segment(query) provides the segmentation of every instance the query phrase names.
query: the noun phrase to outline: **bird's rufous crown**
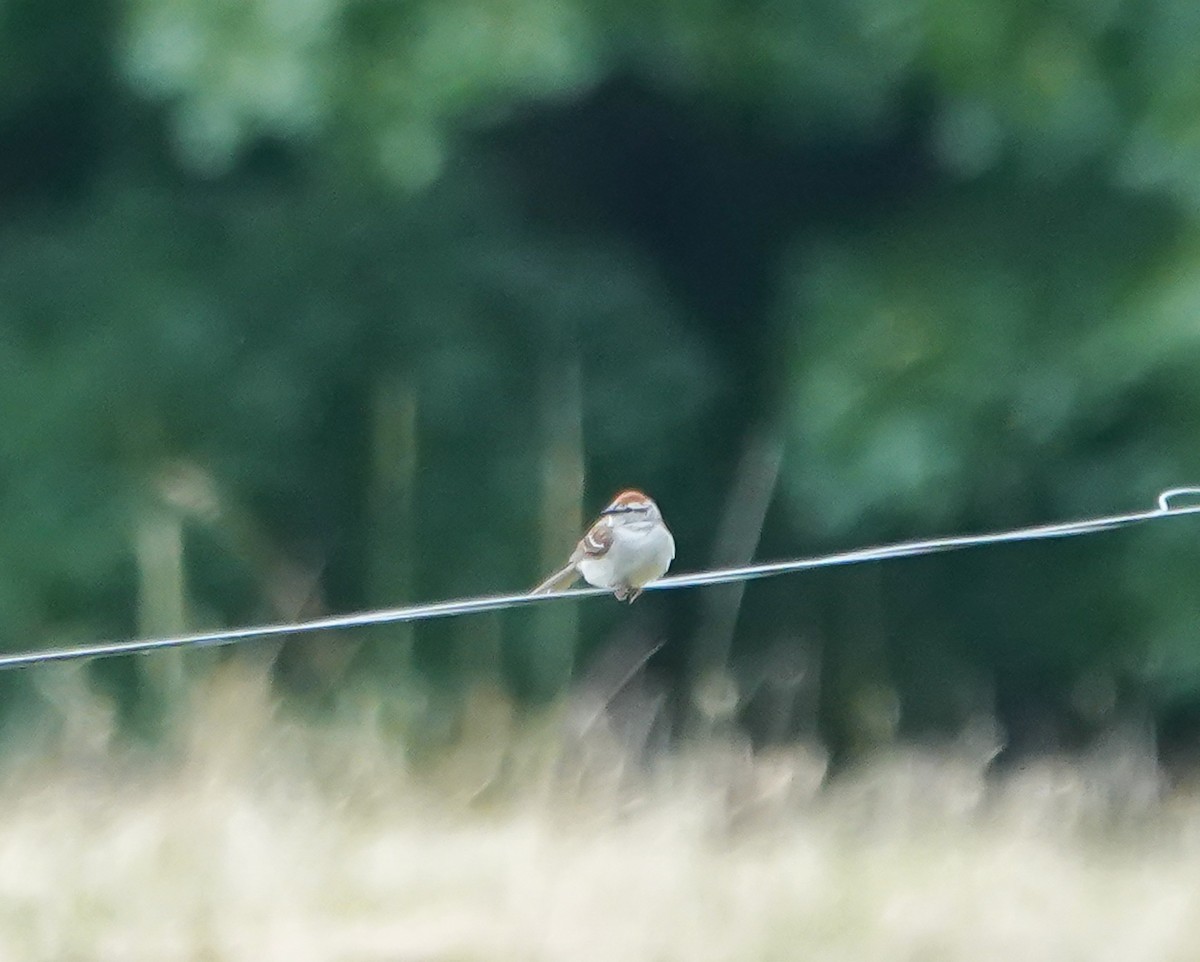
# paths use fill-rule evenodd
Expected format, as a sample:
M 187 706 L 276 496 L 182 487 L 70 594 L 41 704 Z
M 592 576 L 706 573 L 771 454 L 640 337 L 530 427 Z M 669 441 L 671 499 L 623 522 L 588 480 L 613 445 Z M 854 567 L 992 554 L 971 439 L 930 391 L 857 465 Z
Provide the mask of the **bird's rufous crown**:
M 643 493 L 634 489 L 629 489 L 619 493 L 601 513 L 603 516 L 624 514 L 634 512 L 640 513 L 656 510 L 653 500 Z

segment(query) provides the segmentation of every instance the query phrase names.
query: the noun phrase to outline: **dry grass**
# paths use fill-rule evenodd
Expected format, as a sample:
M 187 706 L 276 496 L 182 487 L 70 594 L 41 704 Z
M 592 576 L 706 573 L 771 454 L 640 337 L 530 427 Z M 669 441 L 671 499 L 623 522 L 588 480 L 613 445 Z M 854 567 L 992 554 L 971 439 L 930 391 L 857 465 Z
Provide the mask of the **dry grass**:
M 985 750 L 963 745 L 888 755 L 818 793 L 821 759 L 801 749 L 755 756 L 731 736 L 639 766 L 600 732 L 566 741 L 561 715 L 516 727 L 504 701 L 481 693 L 472 713 L 477 728 L 444 763 L 418 776 L 408 770 L 366 712 L 344 728 L 303 728 L 275 718 L 259 684 L 242 677 L 216 685 L 196 707 L 171 764 L 150 764 L 109 747 L 107 714 L 81 696 L 72 722 L 36 755 L 12 766 L 0 794 L 0 958 L 16 960 L 334 962 L 426 960 L 687 960 L 912 960 L 1137 962 L 1196 958 L 1200 937 L 1200 805 L 1190 798 L 1159 799 L 1155 779 L 1133 747 L 1069 765 L 1048 762 L 987 788 L 981 778 Z

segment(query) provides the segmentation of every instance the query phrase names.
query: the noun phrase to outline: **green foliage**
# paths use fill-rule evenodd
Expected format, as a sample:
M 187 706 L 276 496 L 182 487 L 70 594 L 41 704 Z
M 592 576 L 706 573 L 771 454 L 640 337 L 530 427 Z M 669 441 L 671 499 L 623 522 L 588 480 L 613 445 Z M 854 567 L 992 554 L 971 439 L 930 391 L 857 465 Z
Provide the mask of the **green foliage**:
M 1164 298 L 1158 268 L 1165 249 L 1177 248 L 1178 218 L 1082 187 L 1050 190 L 1016 184 L 1012 190 L 958 191 L 835 238 L 826 237 L 797 251 L 779 310 L 781 326 L 796 332 L 791 373 L 795 466 L 788 476 L 798 501 L 832 534 L 867 516 L 906 516 L 924 524 L 942 522 L 1043 492 L 1056 512 L 1113 508 L 1112 491 L 1150 491 L 1194 469 L 1194 458 L 1170 423 L 1139 423 L 1134 431 L 1121 424 L 1122 410 L 1138 394 L 1195 406 L 1194 388 L 1171 376 L 1176 365 L 1200 362 L 1200 334 L 1189 321 L 1200 302 L 1185 289 Z
M 531 97 L 562 95 L 586 85 L 597 73 L 595 37 L 583 4 L 548 0 L 465 0 L 392 3 L 339 0 L 261 0 L 206 3 L 169 0 L 131 0 L 122 67 L 136 90 L 172 101 L 177 142 L 186 161 L 198 171 L 228 171 L 241 148 L 263 135 L 307 141 L 327 136 L 408 187 L 428 184 L 443 168 L 452 123 L 493 114 Z
M 1012 4 L 997 0 L 585 3 L 556 0 L 131 0 L 62 6 L 10 0 L 0 6 L 0 334 L 0 514 L 0 616 L 11 647 L 175 624 L 204 625 L 507 589 L 531 583 L 575 534 L 564 506 L 589 511 L 619 485 L 643 484 L 659 494 L 679 538 L 681 567 L 706 563 L 748 438 L 779 432 L 787 453 L 761 549 L 773 553 L 1144 506 L 1158 489 L 1200 477 L 1194 442 L 1200 416 L 1199 79 L 1195 6 L 1184 1 Z M 983 691 L 1041 698 L 1065 718 L 1083 678 L 1184 707 L 1200 696 L 1194 641 L 1196 552 L 1183 525 L 1101 543 L 958 558 L 761 587 L 748 595 L 734 661 L 789 637 L 823 638 L 822 711 L 834 740 L 857 745 L 898 705 L 900 727 L 956 722 L 980 707 Z M 335 691 L 343 679 L 427 669 L 452 681 L 502 671 L 522 690 L 563 683 L 577 655 L 570 620 L 551 628 L 514 621 L 381 634 L 333 649 L 321 639 L 285 650 L 279 674 L 296 689 Z M 159 697 L 187 674 L 139 667 L 114 673 L 128 697 Z M 694 622 L 716 618 L 691 595 L 670 599 L 672 651 L 686 647 Z M 579 622 L 586 649 L 628 614 L 588 606 Z

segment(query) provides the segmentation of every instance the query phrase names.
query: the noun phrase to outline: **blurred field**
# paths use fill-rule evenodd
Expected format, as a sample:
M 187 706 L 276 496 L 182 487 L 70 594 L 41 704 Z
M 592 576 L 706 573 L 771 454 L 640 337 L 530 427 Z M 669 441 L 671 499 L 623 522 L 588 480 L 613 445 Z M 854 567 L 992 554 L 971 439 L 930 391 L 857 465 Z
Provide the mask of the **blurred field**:
M 418 771 L 406 763 L 371 709 L 321 726 L 291 722 L 273 710 L 260 678 L 238 673 L 199 690 L 170 762 L 110 744 L 111 722 L 99 704 L 76 700 L 76 715 L 7 770 L 0 800 L 0 958 L 30 960 L 347 960 L 942 960 L 1192 960 L 1200 933 L 1200 798 L 1164 791 L 1135 738 L 1070 763 L 1044 761 L 986 783 L 987 738 L 967 737 L 936 749 L 895 751 L 820 788 L 821 754 L 803 747 L 753 754 L 735 734 L 713 734 L 696 747 L 634 757 L 601 723 L 579 732 L 568 705 L 519 723 L 501 696 L 479 692 L 457 749 Z

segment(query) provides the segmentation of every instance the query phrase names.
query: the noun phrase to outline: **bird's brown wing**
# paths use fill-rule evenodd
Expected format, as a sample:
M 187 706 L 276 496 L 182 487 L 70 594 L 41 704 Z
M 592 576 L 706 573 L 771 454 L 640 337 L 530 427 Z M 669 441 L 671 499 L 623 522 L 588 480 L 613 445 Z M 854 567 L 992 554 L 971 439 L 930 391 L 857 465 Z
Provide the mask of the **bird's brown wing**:
M 580 576 L 577 567 L 580 561 L 600 558 L 604 556 L 612 545 L 612 528 L 602 520 L 594 524 L 578 543 L 567 565 L 534 588 L 532 593 L 538 594 L 565 589 L 571 585 Z
M 613 535 L 612 528 L 602 520 L 595 523 L 585 534 L 578 544 L 571 558 L 572 564 L 587 559 L 597 559 L 603 557 L 611 547 L 613 542 Z

